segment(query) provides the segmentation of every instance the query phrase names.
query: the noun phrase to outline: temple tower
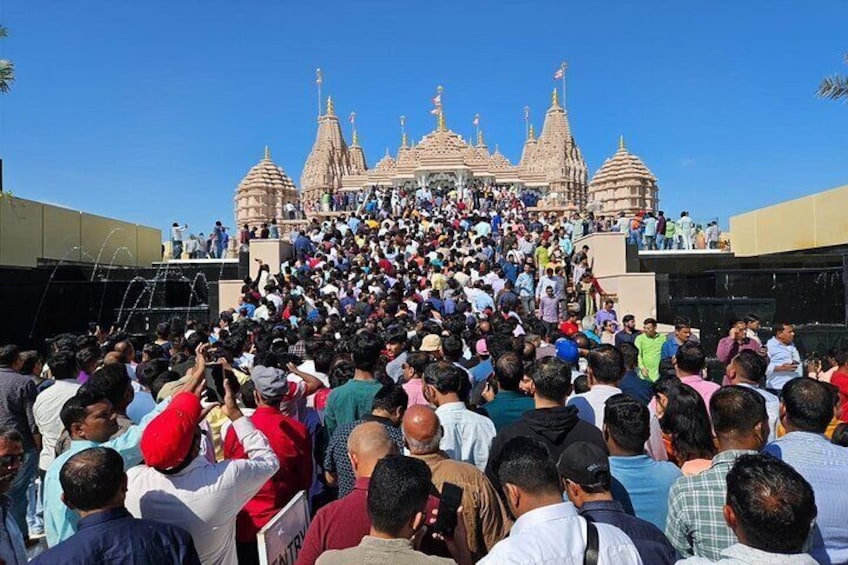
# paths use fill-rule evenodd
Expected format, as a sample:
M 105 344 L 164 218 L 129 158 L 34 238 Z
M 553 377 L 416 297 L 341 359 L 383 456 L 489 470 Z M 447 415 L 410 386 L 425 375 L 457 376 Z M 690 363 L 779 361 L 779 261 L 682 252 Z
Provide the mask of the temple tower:
M 558 91 L 554 89 L 552 97 L 552 103 L 546 114 L 541 134 L 538 139 L 536 147 L 526 165 L 528 173 L 544 174 L 549 193 L 557 193 L 570 202 L 580 207 L 584 206 L 587 201 L 588 177 L 586 164 L 572 134 L 565 109 L 559 104 Z
M 289 202 L 297 203 L 298 199 L 297 189 L 290 177 L 278 166 L 272 161 L 269 149 L 266 145 L 263 159 L 253 167 L 249 171 L 237 187 L 234 199 L 234 209 L 236 224 L 239 230 L 245 223 L 251 226 L 258 226 L 275 218 L 279 220 L 285 218 L 284 205 Z
M 304 210 L 308 213 L 318 209 L 321 196 L 325 191 L 334 192 L 342 187 L 342 176 L 360 174 L 367 168 L 364 152 L 356 140 L 353 155 L 344 138 L 339 120 L 336 114 L 332 97 L 328 97 L 326 111 L 318 120 L 318 129 L 315 142 L 304 166 L 301 178 L 302 200 Z
M 619 150 L 611 157 L 607 159 L 594 175 L 589 186 L 589 197 L 598 206 L 600 213 L 615 214 L 622 212 L 631 215 L 641 210 L 656 211 L 658 206 L 658 187 L 656 178 L 639 157 L 627 151 L 623 136 L 619 140 Z

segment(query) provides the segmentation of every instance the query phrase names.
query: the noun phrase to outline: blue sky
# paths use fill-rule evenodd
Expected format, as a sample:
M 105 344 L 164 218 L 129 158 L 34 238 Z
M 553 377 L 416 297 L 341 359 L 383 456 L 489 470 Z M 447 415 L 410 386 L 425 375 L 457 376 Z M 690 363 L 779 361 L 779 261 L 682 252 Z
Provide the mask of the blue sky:
M 569 62 L 568 106 L 572 128 L 592 173 L 616 150 L 620 133 L 659 179 L 661 207 L 674 216 L 686 208 L 697 218 L 719 217 L 725 226 L 730 215 L 848 183 L 848 105 L 815 99 L 814 90 L 823 75 L 845 72 L 847 2 L 772 2 L 393 2 L 147 1 L 143 2 L 6 0 L 0 6 L 0 19 L 11 35 L 0 43 L 0 55 L 16 62 L 17 80 L 11 93 L 0 97 L 0 155 L 4 158 L 6 187 L 18 195 L 163 228 L 178 219 L 205 233 L 217 218 L 232 224 L 233 190 L 269 144 L 273 158 L 297 182 L 316 133 L 315 67 L 324 69 L 324 93 L 334 95 L 338 115 L 356 111 L 359 135 L 371 165 L 399 143 L 399 115 L 407 116 L 407 131 L 418 139 L 433 128 L 430 100 L 441 83 L 448 126 L 466 137 L 473 132 L 472 117 L 479 112 L 487 142 L 517 162 L 524 139 L 523 107 L 529 104 L 537 130 L 550 101 L 554 72 L 563 58 Z

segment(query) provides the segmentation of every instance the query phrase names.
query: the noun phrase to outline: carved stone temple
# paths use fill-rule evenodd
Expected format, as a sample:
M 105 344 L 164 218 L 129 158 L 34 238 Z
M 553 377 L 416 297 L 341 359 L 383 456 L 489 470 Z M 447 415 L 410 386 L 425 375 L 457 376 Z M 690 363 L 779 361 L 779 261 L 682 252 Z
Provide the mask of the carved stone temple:
M 658 203 L 658 187 L 656 178 L 639 158 L 626 150 L 622 140 L 618 151 L 605 162 L 589 182 L 586 162 L 573 134 L 566 111 L 555 88 L 538 138 L 533 125 L 529 125 L 520 159 L 514 164 L 496 148 L 491 153 L 479 128 L 476 140 L 467 140 L 448 128 L 443 107 L 439 105 L 435 128 L 416 143 L 402 130 L 400 145 L 393 153 L 388 152 L 370 169 L 354 128 L 351 145 L 347 144 L 332 98 L 328 98 L 319 118 L 316 138 L 302 171 L 299 196 L 295 185 L 282 169 L 273 163 L 267 150 L 264 159 L 251 169 L 236 191 L 235 210 L 237 225 L 257 225 L 274 218 L 285 219 L 284 204 L 298 200 L 308 217 L 321 212 L 320 201 L 325 194 L 334 194 L 339 191 L 360 192 L 375 186 L 414 189 L 424 186 L 437 186 L 449 190 L 462 188 L 478 182 L 511 186 L 517 190 L 530 190 L 542 198 L 538 208 L 557 210 L 590 210 L 603 214 L 623 212 L 631 214 L 639 210 L 656 210 Z

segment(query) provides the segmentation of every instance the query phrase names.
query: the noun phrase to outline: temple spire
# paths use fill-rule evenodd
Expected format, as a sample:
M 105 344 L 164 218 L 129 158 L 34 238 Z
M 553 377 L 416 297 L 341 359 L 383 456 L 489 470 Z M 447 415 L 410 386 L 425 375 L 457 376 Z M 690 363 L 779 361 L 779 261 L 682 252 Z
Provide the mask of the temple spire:
M 530 123 L 529 127 L 528 140 L 534 140 L 535 138 L 535 132 L 534 125 Z
M 552 98 L 552 106 L 554 107 L 558 107 L 559 105 L 559 97 L 557 88 L 556 87 L 553 89 Z
M 622 135 L 620 135 L 619 144 L 619 150 L 625 150 L 625 145 L 624 136 Z
M 478 130 L 477 135 L 477 147 L 481 147 L 485 145 L 484 143 L 483 132 L 482 130 Z
M 264 148 L 264 160 L 270 160 L 271 158 L 270 149 L 268 145 L 267 144 Z
M 327 101 L 327 108 L 326 115 L 330 116 L 334 116 L 335 115 L 334 106 L 332 96 L 328 96 Z

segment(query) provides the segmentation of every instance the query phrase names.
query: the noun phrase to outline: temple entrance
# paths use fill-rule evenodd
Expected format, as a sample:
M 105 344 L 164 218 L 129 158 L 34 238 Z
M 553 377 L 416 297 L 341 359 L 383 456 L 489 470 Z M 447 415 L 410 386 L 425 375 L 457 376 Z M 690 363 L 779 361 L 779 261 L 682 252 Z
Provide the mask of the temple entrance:
M 450 172 L 439 172 L 428 174 L 425 181 L 425 186 L 429 187 L 431 191 L 434 195 L 438 195 L 445 196 L 451 192 L 457 190 L 459 187 L 458 179 L 456 173 Z

